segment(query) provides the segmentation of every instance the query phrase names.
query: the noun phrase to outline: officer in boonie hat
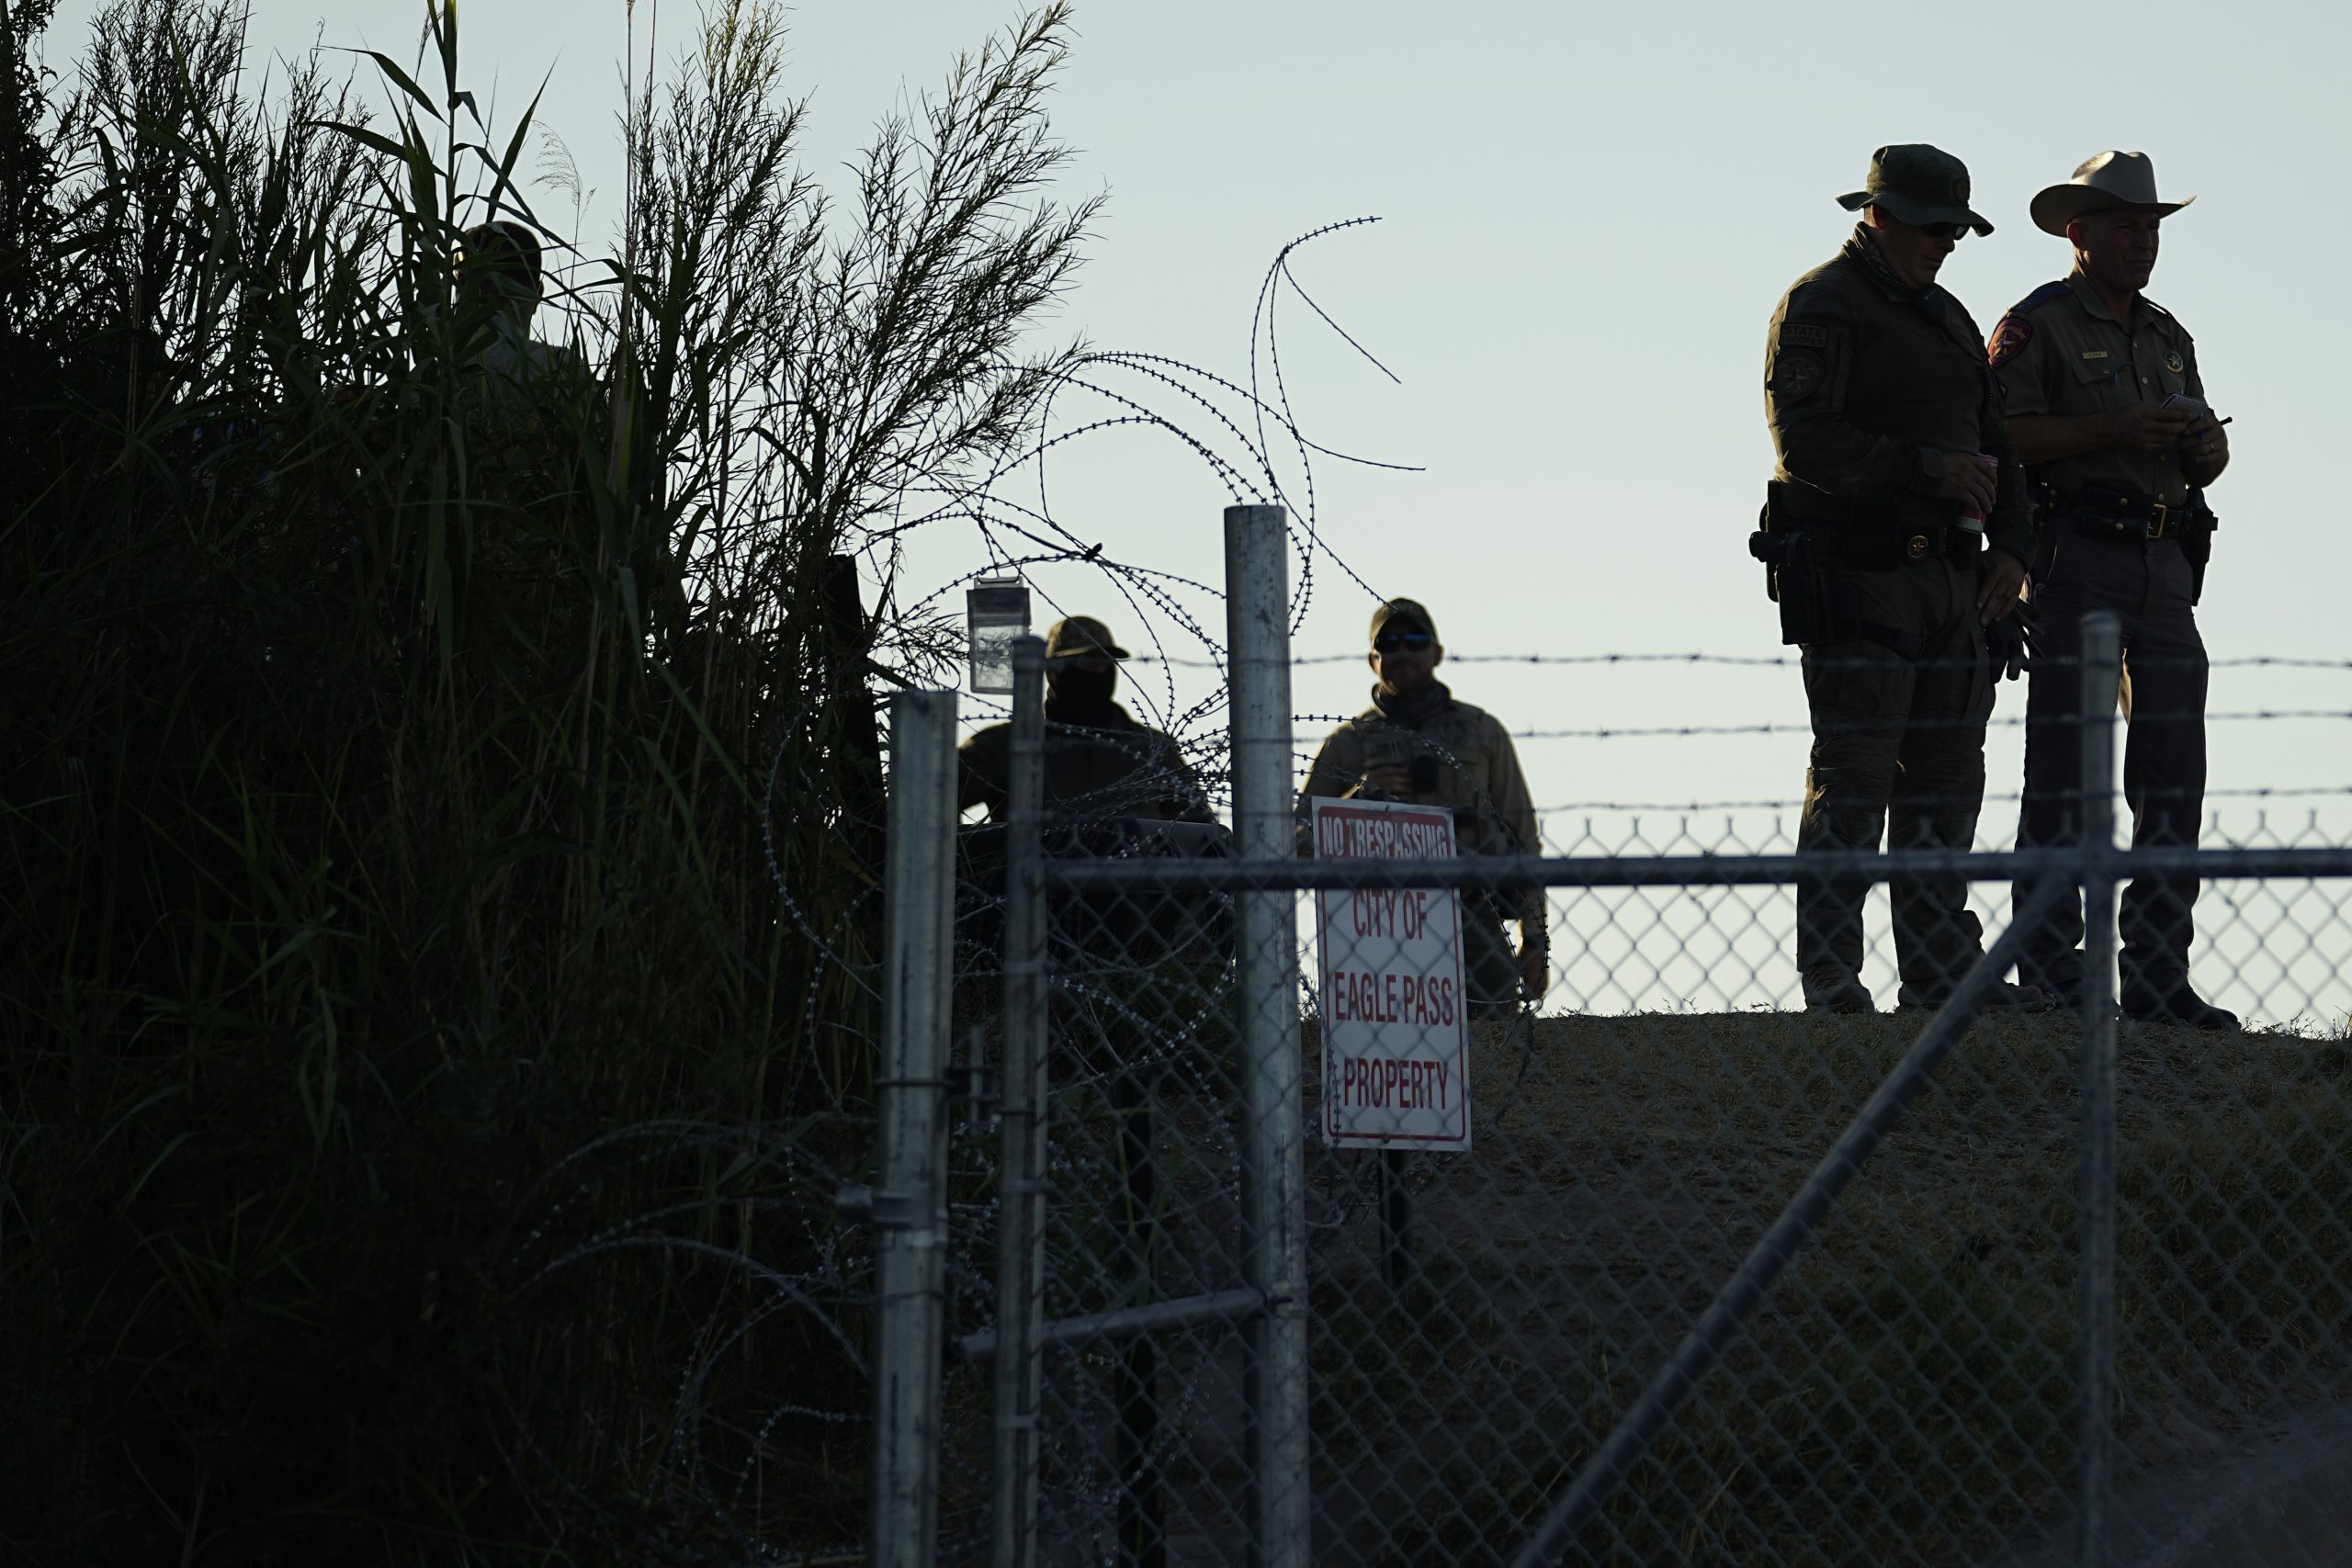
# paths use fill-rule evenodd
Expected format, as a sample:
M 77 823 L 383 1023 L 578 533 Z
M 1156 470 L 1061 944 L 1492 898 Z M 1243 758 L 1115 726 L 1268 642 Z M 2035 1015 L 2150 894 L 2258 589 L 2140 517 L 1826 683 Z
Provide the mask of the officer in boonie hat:
M 1969 173 L 1960 159 L 1928 144 L 1888 144 L 1872 152 L 1864 187 L 1837 199 L 1863 217 L 1837 255 L 1791 286 L 1770 324 L 1763 391 L 1777 457 L 1763 521 L 1749 547 L 1767 566 L 1782 643 L 1800 647 L 1814 737 L 1797 847 L 1804 853 L 1971 847 L 1984 788 L 1984 750 L 1993 640 L 2009 638 L 2034 536 L 2021 474 L 1973 320 L 1936 278 L 1963 235 L 1990 235 L 1994 226 L 1973 209 Z M 1902 1007 L 1931 1010 L 1943 1004 L 1984 953 L 1983 930 L 1960 881 L 1898 879 L 1891 904 Z M 1862 980 L 1866 879 L 1812 873 L 1797 884 L 1795 954 L 1805 1006 L 1832 1013 L 1874 1013 L 1877 1005 Z M 2050 998 L 2035 988 L 1996 984 L 1980 995 L 1988 1010 L 2045 1010 Z

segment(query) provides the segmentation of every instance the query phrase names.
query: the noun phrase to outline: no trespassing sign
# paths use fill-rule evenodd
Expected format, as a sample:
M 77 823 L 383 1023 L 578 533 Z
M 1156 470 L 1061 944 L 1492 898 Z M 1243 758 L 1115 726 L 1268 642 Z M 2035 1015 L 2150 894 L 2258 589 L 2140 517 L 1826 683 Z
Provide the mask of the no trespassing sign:
M 1317 893 L 1317 932 L 1322 1005 L 1323 1134 L 1331 1146 L 1466 1150 L 1470 1145 L 1466 997 L 1464 983 L 1459 897 L 1453 892 L 1425 889 L 1364 888 Z M 1456 853 L 1452 812 L 1442 807 L 1317 797 L 1312 801 L 1311 831 L 1317 858 L 1450 859 Z

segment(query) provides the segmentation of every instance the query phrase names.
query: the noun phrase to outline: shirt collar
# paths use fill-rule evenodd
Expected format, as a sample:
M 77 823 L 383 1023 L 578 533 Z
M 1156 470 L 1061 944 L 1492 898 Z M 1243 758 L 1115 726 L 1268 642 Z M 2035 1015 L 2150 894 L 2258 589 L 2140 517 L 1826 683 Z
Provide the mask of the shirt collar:
M 2110 321 L 2130 331 L 2143 312 L 2144 297 L 2135 296 L 2132 307 L 2133 321 L 2119 321 L 2109 308 L 2105 298 L 2078 265 L 2065 279 L 2067 285 L 2087 313 L 2097 319 Z
M 1890 299 L 1909 302 L 1927 300 L 1935 291 L 1934 284 L 1923 290 L 1911 288 L 1898 278 L 1883 255 L 1866 224 L 1858 223 L 1844 250 Z

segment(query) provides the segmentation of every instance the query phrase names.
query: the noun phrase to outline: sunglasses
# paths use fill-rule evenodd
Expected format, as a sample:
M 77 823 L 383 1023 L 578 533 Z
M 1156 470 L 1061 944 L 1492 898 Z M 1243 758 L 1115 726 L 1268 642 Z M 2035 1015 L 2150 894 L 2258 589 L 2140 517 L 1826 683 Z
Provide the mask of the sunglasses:
M 1433 637 L 1429 632 L 1385 633 L 1375 638 L 1373 643 L 1374 650 L 1384 655 L 1404 650 L 1417 652 L 1428 649 L 1433 644 Z
M 1967 224 L 1953 222 L 1937 222 L 1913 226 L 1917 231 L 1933 239 L 1958 241 L 1972 231 Z

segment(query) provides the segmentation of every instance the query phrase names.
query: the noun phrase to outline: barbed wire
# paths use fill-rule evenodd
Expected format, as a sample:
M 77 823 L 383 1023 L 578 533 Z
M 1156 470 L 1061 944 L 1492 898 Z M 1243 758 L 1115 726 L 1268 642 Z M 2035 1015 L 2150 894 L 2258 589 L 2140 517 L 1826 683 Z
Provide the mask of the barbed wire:
M 1803 795 L 1689 801 L 1574 800 L 1537 805 L 1538 813 L 1589 811 L 1618 813 L 1702 814 L 1720 812 L 1798 809 L 1804 804 Z M 2352 782 L 2328 785 L 2206 787 L 2191 792 L 2207 799 L 2259 799 L 2334 798 L 2352 800 Z M 2020 804 L 2026 797 L 2022 790 L 1972 792 L 1962 795 L 1906 797 L 1914 802 L 1973 801 L 1987 805 Z M 2080 791 L 2054 791 L 2051 797 L 2062 799 L 2080 798 Z M 2161 797 L 2165 792 L 2151 792 Z
M 1266 407 L 1258 397 L 1258 353 L 1260 321 L 1263 321 L 1268 364 L 1274 378 L 1282 427 L 1296 443 L 1306 502 L 1303 515 L 1293 518 L 1293 533 L 1303 536 L 1307 547 L 1299 550 L 1300 571 L 1289 622 L 1294 635 L 1303 624 L 1312 597 L 1316 550 L 1328 554 L 1344 573 L 1373 600 L 1383 596 L 1322 537 L 1318 530 L 1311 457 L 1294 415 L 1283 370 L 1274 316 L 1279 301 L 1278 282 L 1286 281 L 1333 330 L 1393 381 L 1396 376 L 1335 324 L 1297 284 L 1289 267 L 1289 257 L 1301 248 L 1329 235 L 1379 221 L 1377 217 L 1362 217 L 1328 223 L 1292 240 L 1277 254 L 1261 285 L 1251 324 L 1250 349 L 1250 395 L 1257 410 L 1259 450 L 1267 462 L 1267 476 L 1278 497 L 1285 497 L 1273 470 L 1264 428 Z
M 1112 785 L 1051 802 L 1056 829 L 1150 817 L 1180 792 L 1211 808 L 1229 804 L 1223 735 L 1193 732 L 1224 704 L 1233 662 L 1193 610 L 1223 602 L 1219 587 L 1114 557 L 1055 515 L 1049 460 L 1072 443 L 1131 426 L 1172 437 L 1235 499 L 1272 499 L 1290 510 L 1300 570 L 1290 610 L 1301 626 L 1315 587 L 1318 557 L 1374 600 L 1382 596 L 1331 547 L 1315 513 L 1317 457 L 1395 469 L 1310 441 L 1296 422 L 1279 358 L 1273 319 L 1283 286 L 1385 374 L 1390 373 L 1296 284 L 1289 257 L 1302 244 L 1364 220 L 1314 230 L 1285 247 L 1267 271 L 1252 326 L 1248 385 L 1153 354 L 1109 352 L 1084 356 L 1042 401 L 1038 437 L 972 484 L 943 483 L 872 536 L 878 548 L 929 525 L 970 525 L 989 562 L 911 598 L 908 608 L 925 613 L 978 577 L 1012 574 L 1059 614 L 1095 608 L 1042 581 L 1054 568 L 1080 567 L 1134 616 L 1130 681 L 1150 669 L 1164 691 L 1165 736 L 1048 720 L 1048 762 L 1060 743 L 1078 741 L 1134 763 Z M 1177 911 L 1202 921 L 1201 951 L 1171 963 L 1148 899 L 1115 911 L 1134 923 L 1123 935 L 1099 906 L 1050 895 L 1046 978 L 1054 1084 L 1046 1244 L 1056 1316 L 1091 1313 L 1107 1304 L 1162 1301 L 1230 1282 L 1238 1232 L 1235 950 L 1214 908 Z M 1507 1016 L 1522 1032 L 1487 1044 L 1477 1134 L 1494 1149 L 1482 1163 L 1413 1156 L 1384 1168 L 1378 1157 L 1316 1144 L 1308 1150 L 1318 1353 L 1333 1317 L 1322 1295 L 1333 1288 L 1364 1291 L 1380 1264 L 1365 1262 L 1363 1232 L 1385 1206 L 1374 1171 L 1451 1217 L 1465 1246 L 1485 1247 L 1487 1215 L 1532 1212 L 1531 1192 L 1556 1204 L 1592 1205 L 1594 1188 L 1623 1174 L 1606 1156 L 1612 1139 L 1641 1147 L 1652 1162 L 1685 1134 L 1682 1122 L 1587 1112 L 1621 1107 L 1598 1092 L 1631 1097 L 1672 1078 L 1701 1078 L 1713 1057 L 1687 1055 L 1660 1075 L 1653 1062 L 1626 1067 L 1656 1036 L 1605 1024 L 1574 1037 L 1547 1018 L 1540 1038 L 1530 1005 Z M 1237 1427 L 1233 1393 L 1220 1382 L 1229 1359 L 1207 1330 L 1171 1333 L 1166 1368 L 1141 1374 L 1108 1345 L 1057 1350 L 1046 1360 L 1042 1517 L 1072 1551 L 1110 1557 L 1115 1524 L 1133 1503 L 1130 1469 L 1161 1465 L 1185 1478 L 1170 1489 L 1194 1513 L 1207 1552 L 1239 1540 L 1222 1511 L 1234 1489 L 1200 1479 L 1225 1475 L 1220 1436 Z M 1797 979 L 1788 962 L 1791 904 L 1781 889 L 1644 887 L 1554 894 L 1546 900 L 1559 993 L 1592 1023 L 1605 1011 L 1636 1012 L 1666 997 L 1721 998 L 1725 1007 L 1781 1008 Z M 786 1420 L 844 1427 L 864 1417 L 771 1396 L 746 1419 L 751 1443 L 705 1456 L 703 1429 L 740 1443 L 712 1411 L 721 1359 L 754 1327 L 783 1313 L 821 1312 L 802 1299 L 855 1276 L 863 1258 L 842 1254 L 796 1280 L 801 1295 L 762 1281 L 773 1292 L 757 1312 L 717 1326 L 681 1374 L 680 1404 L 693 1409 L 675 1454 L 680 1498 L 730 1515 L 747 1494 L 762 1437 Z M 1789 842 L 1779 824 L 1742 824 L 1728 818 L 1740 810 L 1788 815 L 1801 797 L 1749 801 L 1566 801 L 1551 812 L 1628 818 L 1544 837 L 1579 854 L 1762 853 Z M 1002 886 L 971 864 L 958 874 L 954 983 L 968 1066 L 980 1066 L 999 1043 L 1001 953 L 989 921 L 1002 919 Z M 999 1243 L 992 1135 L 976 1120 L 957 1145 L 946 1246 L 950 1298 L 988 1322 L 989 1261 Z M 794 901 L 773 831 L 797 794 L 782 749 L 772 764 L 762 815 L 771 874 L 788 919 L 870 994 L 872 971 L 849 963 L 845 926 L 876 921 L 872 893 L 851 901 L 821 932 Z M 1820 669 L 1849 661 L 1693 651 L 1449 655 L 1463 666 Z M 1513 738 L 1520 742 L 1813 735 L 1810 721 L 1537 727 Z M 1416 1427 L 1380 1402 L 1332 1395 L 1341 1417 L 1317 1416 L 1319 1436 L 1360 1423 L 1380 1455 L 1415 1452 L 1443 1430 Z M 983 1493 L 985 1439 L 972 1416 L 986 1394 L 966 1385 L 949 1405 L 947 1492 Z M 670 1244 L 653 1233 L 683 1215 L 677 1208 L 596 1228 L 590 1247 L 565 1235 L 564 1267 Z M 1434 1291 L 1434 1315 L 1472 1311 L 1511 1289 L 1487 1281 L 1510 1275 L 1498 1249 L 1479 1253 L 1477 1288 Z M 1563 1278 L 1561 1298 L 1594 1303 L 1592 1342 L 1622 1354 L 1626 1331 L 1601 1292 Z M 2211 723 L 2352 719 L 2352 713 L 2283 705 L 2208 716 Z M 2219 788 L 2206 794 L 2253 801 L 2352 795 L 2352 786 Z M 2352 661 L 2267 657 L 2211 661 L 2213 669 L 2352 670 Z M 1907 723 L 1958 730 L 2075 723 L 2012 714 Z M 1903 807 L 2017 805 L 2024 794 L 1915 795 Z M 1330 1010 L 1318 981 L 1296 998 L 1319 1032 L 1308 1051 L 1320 1055 Z M 1063 429 L 1046 428 L 1060 410 L 1101 399 L 1114 412 Z M 1362 651 L 1286 659 L 1294 669 L 1358 663 Z M 813 982 L 797 1026 L 810 1037 L 826 1023 Z M 1297 714 L 1300 727 L 1363 725 L 1365 715 Z M 1137 1388 L 1154 1409 L 1151 1434 L 1130 1431 Z M 1744 1058 L 1746 1071 L 1796 1074 L 1770 1052 Z M 1523 1190 L 1489 1185 L 1489 1174 L 1513 1158 Z M 1003 716 L 1005 705 L 979 694 L 967 698 L 976 716 Z M 1417 731 L 1417 742 L 1464 773 L 1464 760 Z M 1680 1195 L 1686 1222 L 1708 1198 L 1697 1184 Z M 2269 931 L 2301 919 L 2301 907 L 2283 903 Z M 1405 1320 L 1397 1340 L 1427 1333 L 1428 1318 Z M 1261 330 L 1272 400 L 1260 396 Z M 1379 1470 L 1386 1457 L 1365 1462 L 1401 1488 L 1406 1472 Z M 1482 786 L 1469 809 L 1490 813 L 1496 803 Z M 1013 494 L 1035 464 L 1035 495 Z M 1983 669 L 1975 657 L 1925 666 Z M 2305 1000 L 2337 994 L 2312 979 Z M 942 1559 L 977 1548 L 963 1535 Z M 1445 1349 L 1466 1365 L 1486 1352 Z M 1139 1163 L 1158 1185 L 1133 1184 Z
M 1603 726 L 1511 730 L 1513 741 L 1709 738 L 1741 736 L 1814 735 L 1814 724 L 1763 721 L 1747 724 L 1662 726 Z M 1885 727 L 1913 733 L 1932 729 L 2078 728 L 2080 720 L 2063 714 L 1996 716 L 1986 717 L 1915 716 L 1889 717 Z M 2321 709 L 2261 709 L 2203 714 L 2205 722 L 2352 721 L 2352 710 Z M 1360 722 L 1362 715 L 1294 714 L 1294 723 L 1345 725 Z M 1876 727 L 1851 724 L 1847 731 L 1860 735 Z M 2149 722 L 2179 721 L 2176 715 Z
M 1802 669 L 1810 662 L 1813 668 L 1871 668 L 1883 660 L 1837 660 L 1778 655 L 1740 655 L 1700 651 L 1604 652 L 1583 654 L 1461 654 L 1447 650 L 1444 660 L 1447 665 L 1516 665 L 1567 667 L 1671 665 Z M 2125 659 L 2125 669 L 2268 669 L 2352 671 L 2352 660 L 2284 656 L 2250 656 L 2203 660 L 2159 658 Z M 1363 664 L 1365 649 L 1348 653 L 1292 655 L 1280 661 L 1291 668 Z M 1913 669 L 1975 669 L 1982 663 L 1974 657 L 1905 660 Z M 1235 661 L 1229 659 L 1196 660 L 1139 656 L 1130 662 L 1151 662 L 1227 671 Z M 2026 670 L 2079 668 L 2081 660 L 2072 656 L 2048 656 L 2027 661 Z

